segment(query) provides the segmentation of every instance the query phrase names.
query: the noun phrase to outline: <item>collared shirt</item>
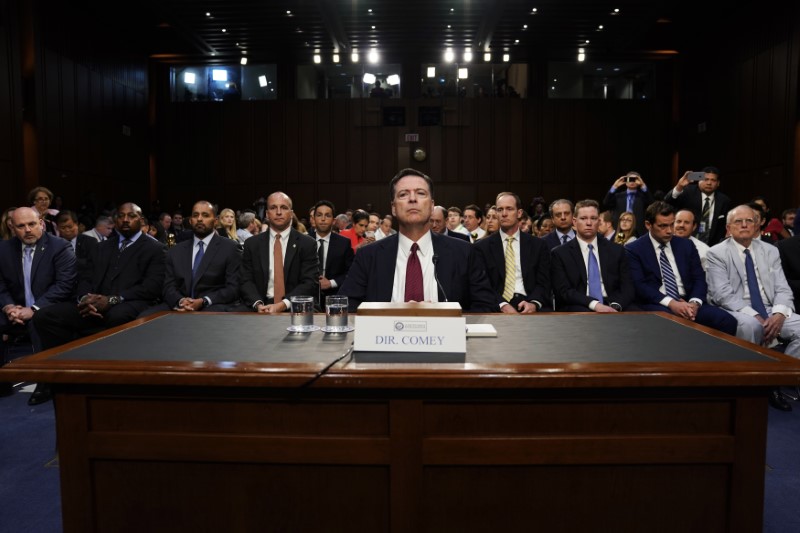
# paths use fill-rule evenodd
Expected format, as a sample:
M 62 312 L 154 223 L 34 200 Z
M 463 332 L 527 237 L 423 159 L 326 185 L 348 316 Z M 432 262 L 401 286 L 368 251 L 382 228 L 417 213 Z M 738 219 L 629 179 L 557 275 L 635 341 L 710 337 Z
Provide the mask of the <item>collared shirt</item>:
M 574 230 L 570 229 L 567 233 L 562 233 L 560 230 L 556 229 L 555 232 L 556 235 L 560 244 L 565 244 L 563 238 L 565 235 L 568 237 L 566 242 L 568 242 L 575 238 L 575 235 Z
M 95 239 L 99 242 L 106 240 L 106 237 L 99 233 L 95 228 L 90 229 L 92 230 L 88 230 L 82 233 L 86 235 L 90 236 Z
M 674 255 L 671 248 L 671 243 L 667 242 L 664 250 L 673 272 L 676 282 L 678 292 L 681 297 L 685 297 L 686 293 Z M 662 274 L 662 283 L 659 288 L 660 292 L 666 296 L 658 302 L 663 306 L 668 307 L 669 303 L 674 299 L 666 295 L 666 290 L 663 283 L 663 272 Z M 661 244 L 648 233 L 648 236 L 655 250 L 656 260 L 660 267 L 660 248 Z M 692 298 L 688 301 L 702 305 L 702 301 L 697 298 Z
M 28 245 L 23 242 L 20 239 L 22 256 L 22 260 L 24 263 L 24 259 L 25 249 L 29 246 L 31 246 L 32 250 L 31 251 L 31 258 L 35 257 L 36 250 L 37 244 L 38 246 L 38 241 L 32 245 Z
M 194 265 L 194 262 L 199 249 L 198 243 L 201 241 L 195 234 L 193 240 L 192 265 Z M 207 251 L 210 243 L 216 232 L 212 232 L 202 239 L 202 241 L 204 244 L 204 255 Z
M 273 258 L 275 242 L 278 234 L 270 228 L 269 233 L 269 251 L 270 263 L 271 265 L 267 290 L 267 297 L 274 298 L 274 269 Z M 285 268 L 285 258 L 290 232 L 291 234 L 291 229 L 287 227 L 280 235 L 283 259 L 284 270 Z M 283 301 L 288 309 L 291 307 L 288 298 L 284 298 Z
M 705 204 L 706 198 L 710 198 L 710 205 L 708 217 L 706 220 L 701 219 L 701 223 L 705 222 L 705 231 L 700 230 L 700 233 L 709 232 L 713 221 L 714 210 L 715 202 L 715 194 L 713 193 L 709 195 L 701 191 L 701 204 L 700 208 L 702 217 L 702 212 Z
M 473 243 L 477 240 L 483 237 L 486 233 L 486 231 L 479 227 L 477 227 L 474 231 L 470 232 L 469 236 L 471 241 Z
M 331 233 L 329 233 L 325 236 L 320 238 L 319 234 L 316 235 L 317 245 L 317 249 L 319 246 L 323 246 L 323 264 L 319 266 L 321 271 L 324 271 L 324 267 L 327 263 L 327 257 L 328 255 L 331 237 Z M 338 287 L 337 283 L 333 280 L 329 279 L 332 288 Z M 325 244 L 319 244 L 321 239 Z M 376 233 L 377 236 L 377 230 Z
M 515 282 L 514 291 L 516 294 L 527 295 L 525 291 L 522 275 L 520 248 L 520 232 L 518 228 L 513 234 L 509 235 L 502 231 L 500 232 L 501 236 L 503 253 L 505 254 L 508 244 L 508 239 L 514 236 L 514 240 L 511 245 L 515 255 Z
M 120 234 L 119 237 L 118 248 L 121 249 L 122 245 L 122 244 L 126 239 L 130 241 L 130 243 L 128 246 L 134 245 L 133 244 L 143 235 L 140 230 L 139 232 L 135 232 L 131 237 L 124 237 L 124 236 Z
M 438 288 L 434 274 L 433 256 L 434 252 L 430 231 L 428 231 L 416 242 L 419 247 L 417 254 L 422 270 L 423 278 L 424 300 L 428 302 L 438 302 Z M 411 247 L 414 241 L 400 233 L 398 237 L 398 247 L 394 278 L 392 297 L 391 302 L 405 302 L 405 294 L 406 269 Z
M 77 241 L 77 234 L 73 239 L 69 241 L 72 247 L 74 253 L 75 251 L 76 253 Z
M 597 243 L 597 236 L 590 242 L 586 242 L 579 238 L 577 239 L 583 259 L 586 270 L 587 278 L 587 285 L 586 294 L 590 297 L 588 280 L 589 278 L 589 274 L 588 270 L 589 262 L 589 251 L 588 246 L 590 243 L 593 247 L 594 254 L 596 259 L 600 276 L 602 292 L 603 297 L 607 298 L 608 295 L 603 281 L 602 272 L 600 265 L 600 260 L 599 249 Z M 589 303 L 589 308 L 593 311 L 599 302 L 596 299 Z
M 237 229 L 236 234 L 241 243 L 243 242 L 247 239 L 253 236 L 250 232 L 245 229 L 241 228 Z
M 792 314 L 792 309 L 782 304 L 773 305 L 771 299 L 765 292 L 761 274 L 756 259 L 755 247 L 751 244 L 750 253 L 753 262 L 760 293 L 763 302 L 770 312 L 775 313 L 780 313 L 789 318 Z M 750 304 L 750 293 L 747 281 L 743 285 L 744 294 L 743 298 L 748 305 L 739 311 L 753 317 L 759 314 Z M 745 262 L 745 252 L 746 248 L 733 239 L 731 239 L 737 250 L 738 257 L 746 273 Z M 768 271 L 765 275 L 769 275 Z
M 706 271 L 706 257 L 707 253 L 710 248 L 707 244 L 693 236 L 691 236 L 690 239 L 694 244 L 696 248 L 701 261 L 701 265 L 704 271 Z

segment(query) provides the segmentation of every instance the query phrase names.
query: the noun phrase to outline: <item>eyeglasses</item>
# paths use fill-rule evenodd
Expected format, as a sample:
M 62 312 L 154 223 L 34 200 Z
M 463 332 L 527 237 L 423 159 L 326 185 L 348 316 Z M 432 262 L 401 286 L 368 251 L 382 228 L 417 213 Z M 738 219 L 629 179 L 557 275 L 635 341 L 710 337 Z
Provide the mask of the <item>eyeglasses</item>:
M 742 226 L 755 224 L 755 220 L 752 218 L 749 218 L 745 219 L 734 219 L 732 222 L 733 225 Z
M 37 197 L 34 199 L 37 203 L 38 202 L 50 201 L 50 198 L 48 197 Z

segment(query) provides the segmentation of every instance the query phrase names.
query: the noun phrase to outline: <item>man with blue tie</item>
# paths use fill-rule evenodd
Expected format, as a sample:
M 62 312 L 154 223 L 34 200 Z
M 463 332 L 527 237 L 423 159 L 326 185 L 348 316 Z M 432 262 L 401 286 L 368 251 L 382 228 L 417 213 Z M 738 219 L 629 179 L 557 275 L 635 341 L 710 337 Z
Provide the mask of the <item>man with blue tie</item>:
M 590 311 L 605 313 L 632 310 L 632 305 L 635 295 L 635 289 L 630 278 L 626 255 L 624 248 L 605 239 L 602 235 L 598 237 L 598 230 L 600 222 L 599 205 L 595 200 L 585 200 L 575 203 L 574 224 L 577 238 L 552 250 L 551 278 L 557 311 L 586 312 Z
M 658 201 L 649 205 L 644 215 L 648 234 L 624 246 L 628 255 L 630 272 L 636 291 L 636 306 L 647 311 L 664 311 L 732 335 L 736 334 L 736 320 L 725 311 L 705 302 L 708 288 L 697 250 L 690 240 L 672 236 L 674 232 L 675 208 L 666 202 Z
M 555 230 L 546 235 L 543 239 L 550 250 L 567 242 L 575 238 L 575 233 L 573 227 L 573 214 L 574 206 L 573 202 L 567 199 L 558 199 L 551 203 L 549 210 L 552 219 L 555 226 Z
M 55 304 L 69 300 L 73 296 L 77 276 L 75 255 L 69 243 L 44 231 L 44 226 L 38 214 L 34 209 L 23 207 L 15 210 L 11 217 L 11 224 L 14 235 L 12 239 L 0 242 L 0 309 L 0 337 L 15 327 L 25 327 L 30 335 L 35 352 L 41 350 L 42 346 L 32 321 L 33 316 Z M 9 384 L 0 384 L 0 395 L 12 392 Z M 37 400 L 29 403 L 35 404 L 50 398 L 41 390 Z M 0 359 L 0 366 L 5 362 Z

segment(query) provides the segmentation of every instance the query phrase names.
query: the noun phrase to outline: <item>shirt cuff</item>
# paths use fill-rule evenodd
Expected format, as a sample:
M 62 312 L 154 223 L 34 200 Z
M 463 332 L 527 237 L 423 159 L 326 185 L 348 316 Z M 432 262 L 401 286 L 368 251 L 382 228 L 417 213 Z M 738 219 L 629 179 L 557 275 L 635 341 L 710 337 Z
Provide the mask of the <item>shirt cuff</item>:
M 780 304 L 779 304 L 772 307 L 772 313 L 778 313 L 782 314 L 787 318 L 791 317 L 792 315 L 792 310 L 788 307 L 784 305 Z
M 659 303 L 665 307 L 669 307 L 669 303 L 674 300 L 672 299 L 674 298 L 667 296 L 666 296 L 660 300 Z
M 257 300 L 257 301 L 253 303 L 251 307 L 252 307 L 253 310 L 257 310 L 258 306 L 260 305 L 264 305 L 264 302 L 261 300 Z
M 334 281 L 336 280 L 329 280 L 331 285 L 331 288 L 338 288 L 338 284 Z
M 588 306 L 591 311 L 595 311 L 596 308 L 599 303 L 600 302 L 596 300 L 592 300 L 589 304 Z
M 699 307 L 702 307 L 703 303 L 701 299 L 697 298 L 690 298 L 689 303 L 697 303 Z
M 284 304 L 286 309 L 284 310 L 291 310 L 291 303 L 289 299 L 283 299 L 282 301 Z
M 204 304 L 204 306 L 211 306 L 212 304 L 212 300 L 207 296 L 203 298 Z

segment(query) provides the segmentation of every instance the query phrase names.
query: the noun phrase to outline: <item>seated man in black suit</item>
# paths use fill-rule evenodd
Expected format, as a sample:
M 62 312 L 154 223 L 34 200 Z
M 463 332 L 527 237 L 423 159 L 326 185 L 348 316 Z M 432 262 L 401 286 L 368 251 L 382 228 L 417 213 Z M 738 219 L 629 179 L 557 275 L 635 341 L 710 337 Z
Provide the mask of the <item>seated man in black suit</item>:
M 461 232 L 451 231 L 447 228 L 447 221 L 448 211 L 442 206 L 434 206 L 430 219 L 430 224 L 432 232 L 460 239 L 469 242 L 470 240 L 469 236 Z
M 495 300 L 503 312 L 528 314 L 543 310 L 551 310 L 550 263 L 550 253 L 544 241 L 525 232 L 520 231 L 521 200 L 517 194 L 509 192 L 501 192 L 496 199 L 496 209 L 499 218 L 500 230 L 486 238 L 479 241 L 474 245 L 486 270 L 489 281 L 494 293 Z
M 573 226 L 573 215 L 574 205 L 570 200 L 564 199 L 558 199 L 551 203 L 549 210 L 552 219 L 556 229 L 542 238 L 550 250 L 575 238 Z
M 431 232 L 429 222 L 434 205 L 432 180 L 417 170 L 408 168 L 400 171 L 390 182 L 391 213 L 398 219 L 399 234 L 386 237 L 360 250 L 356 256 L 347 278 L 339 293 L 348 296 L 351 310 L 355 310 L 361 302 L 402 302 L 417 301 L 436 302 L 457 301 L 465 311 L 484 312 L 498 310 L 493 295 L 473 248 L 469 243 Z
M 317 242 L 317 252 L 320 266 L 319 281 L 319 292 L 317 299 L 319 308 L 323 310 L 325 303 L 325 297 L 337 294 L 339 289 L 344 282 L 353 260 L 354 253 L 349 239 L 332 232 L 335 208 L 332 202 L 326 200 L 322 200 L 317 203 L 312 211 L 315 227 L 314 237 Z M 369 215 L 371 221 L 373 216 Z
M 34 351 L 40 351 L 42 346 L 31 318 L 49 307 L 73 298 L 77 274 L 74 254 L 71 247 L 67 242 L 44 231 L 44 226 L 38 214 L 34 209 L 23 207 L 15 210 L 9 219 L 15 237 L 0 242 L 0 324 L 0 336 L 9 332 L 15 327 L 24 327 L 30 336 Z M 11 393 L 11 384 L 0 382 L 0 396 Z M 48 399 L 41 390 L 35 401 L 33 395 L 29 403 L 34 405 Z M 0 366 L 6 362 L 0 359 Z M 0 351 L 3 343 L 0 339 Z
M 282 192 L 275 192 L 268 197 L 266 206 L 269 230 L 249 238 L 245 241 L 242 261 L 240 293 L 244 309 L 269 314 L 279 313 L 290 309 L 290 296 L 315 296 L 318 292 L 319 262 L 314 239 L 291 228 L 293 213 L 291 199 Z
M 557 311 L 585 312 L 590 311 L 605 313 L 631 310 L 631 305 L 635 296 L 635 289 L 630 278 L 625 250 L 622 246 L 610 242 L 601 235 L 598 239 L 599 215 L 599 204 L 593 200 L 584 200 L 576 203 L 574 214 L 574 226 L 577 238 L 552 250 L 552 261 L 551 276 Z
M 145 310 L 140 316 L 146 316 L 158 311 L 173 310 L 185 312 L 204 311 L 228 311 L 238 303 L 239 274 L 241 263 L 241 253 L 236 242 L 218 235 L 215 230 L 218 219 L 215 207 L 208 201 L 200 201 L 194 204 L 190 218 L 193 235 L 192 240 L 185 240 L 170 248 L 166 257 L 166 269 L 163 293 L 163 303 Z
M 55 221 L 59 231 L 59 236 L 70 243 L 76 258 L 77 272 L 81 272 L 85 270 L 88 263 L 88 259 L 90 254 L 98 244 L 97 240 L 89 235 L 79 234 L 78 218 L 75 212 L 68 210 L 61 210 L 56 217 Z
M 40 335 L 44 348 L 51 348 L 73 340 L 79 337 L 124 324 L 134 319 L 143 311 L 158 301 L 162 293 L 165 267 L 165 247 L 160 243 L 145 236 L 141 231 L 142 211 L 135 203 L 123 203 L 115 214 L 115 227 L 119 237 L 106 240 L 98 244 L 90 255 L 86 271 L 81 273 L 77 288 L 78 304 L 65 302 L 43 309 L 34 316 L 34 323 Z

